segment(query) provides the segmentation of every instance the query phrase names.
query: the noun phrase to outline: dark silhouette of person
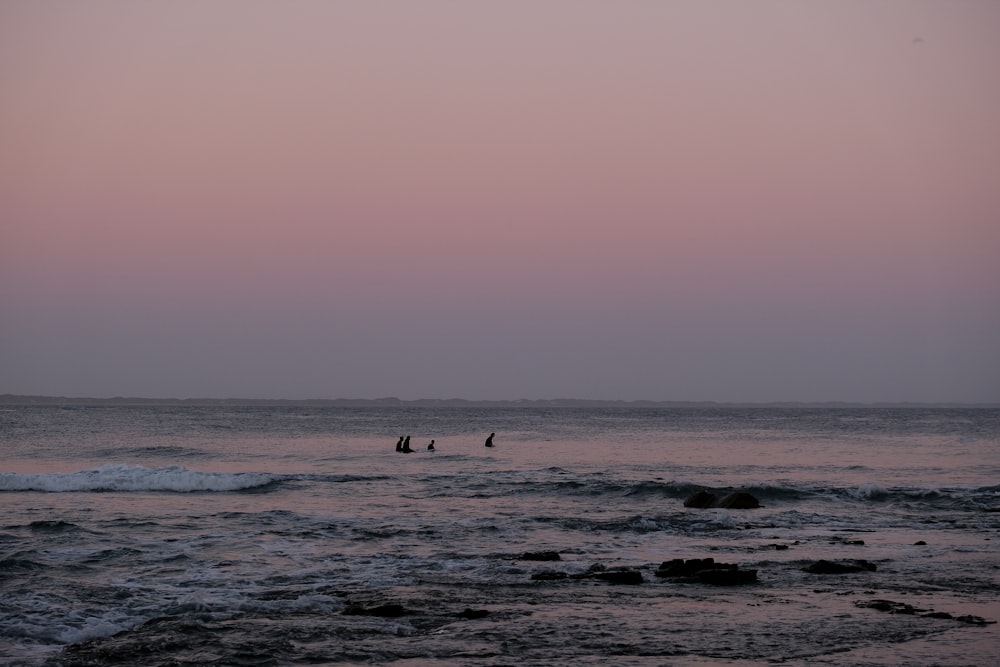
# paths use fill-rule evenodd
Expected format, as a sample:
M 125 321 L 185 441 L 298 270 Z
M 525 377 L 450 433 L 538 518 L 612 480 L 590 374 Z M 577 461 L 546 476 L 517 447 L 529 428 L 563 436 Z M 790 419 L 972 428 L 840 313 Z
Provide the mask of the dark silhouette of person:
M 435 440 L 434 442 L 433 438 L 427 446 L 427 450 L 430 451 L 435 451 Z
M 403 450 L 404 437 L 400 436 L 399 440 L 397 441 L 395 451 L 398 452 L 402 452 Z
M 493 439 L 495 435 L 495 433 L 491 433 L 485 442 L 485 447 L 493 447 Z
M 414 450 L 410 448 L 410 436 L 406 436 L 403 442 L 401 451 L 405 453 L 412 453 Z

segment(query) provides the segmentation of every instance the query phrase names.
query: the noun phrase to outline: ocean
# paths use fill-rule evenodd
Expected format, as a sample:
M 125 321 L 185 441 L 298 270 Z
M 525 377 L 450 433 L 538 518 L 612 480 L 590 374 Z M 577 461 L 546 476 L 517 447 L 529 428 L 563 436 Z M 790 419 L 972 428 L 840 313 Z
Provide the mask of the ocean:
M 0 405 L 0 665 L 643 665 L 990 665 L 1000 657 L 1000 410 L 984 408 L 634 407 L 593 408 L 355 407 L 173 404 L 169 405 Z M 685 507 L 685 500 L 697 492 L 752 494 L 758 508 Z M 395 451 L 401 436 L 411 436 L 412 454 Z

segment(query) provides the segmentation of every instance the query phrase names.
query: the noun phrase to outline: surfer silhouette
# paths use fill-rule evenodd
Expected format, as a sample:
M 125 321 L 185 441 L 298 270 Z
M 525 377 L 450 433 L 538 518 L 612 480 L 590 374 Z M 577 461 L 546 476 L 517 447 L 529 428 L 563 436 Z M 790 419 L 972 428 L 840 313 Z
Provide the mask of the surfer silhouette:
M 406 436 L 403 442 L 401 451 L 405 453 L 411 453 L 415 450 L 410 449 L 410 436 Z
M 493 447 L 493 439 L 495 435 L 495 433 L 491 433 L 485 442 L 485 447 Z
M 435 451 L 435 440 L 432 439 L 428 445 L 427 446 L 427 450 L 430 451 Z
M 403 450 L 404 437 L 400 435 L 400 437 L 396 444 L 395 451 L 398 452 L 402 452 Z

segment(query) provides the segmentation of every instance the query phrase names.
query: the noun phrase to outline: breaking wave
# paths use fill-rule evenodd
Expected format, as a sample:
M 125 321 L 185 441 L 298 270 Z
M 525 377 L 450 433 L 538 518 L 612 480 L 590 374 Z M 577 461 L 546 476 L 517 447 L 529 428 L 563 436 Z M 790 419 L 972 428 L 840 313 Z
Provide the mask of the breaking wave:
M 92 469 L 68 473 L 0 473 L 0 492 L 18 492 L 31 491 L 56 493 L 69 492 L 228 492 L 257 489 L 278 483 L 283 477 L 274 474 L 249 472 L 243 473 L 204 472 L 191 470 L 178 466 L 155 468 L 125 465 L 107 465 Z

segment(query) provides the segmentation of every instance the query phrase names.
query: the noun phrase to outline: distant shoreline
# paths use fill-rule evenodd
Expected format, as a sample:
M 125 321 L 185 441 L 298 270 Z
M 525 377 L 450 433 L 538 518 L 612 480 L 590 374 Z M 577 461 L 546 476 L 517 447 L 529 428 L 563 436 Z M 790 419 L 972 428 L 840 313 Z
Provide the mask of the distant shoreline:
M 391 397 L 372 399 L 262 399 L 240 398 L 169 398 L 123 397 L 100 398 L 1 394 L 0 405 L 36 406 L 53 405 L 85 406 L 276 406 L 349 407 L 463 407 L 476 408 L 491 407 L 506 408 L 515 407 L 538 408 L 725 408 L 973 408 L 1000 409 L 1000 403 L 894 402 L 752 402 L 678 401 L 563 399 L 476 400 L 460 399 L 417 399 L 407 400 Z

